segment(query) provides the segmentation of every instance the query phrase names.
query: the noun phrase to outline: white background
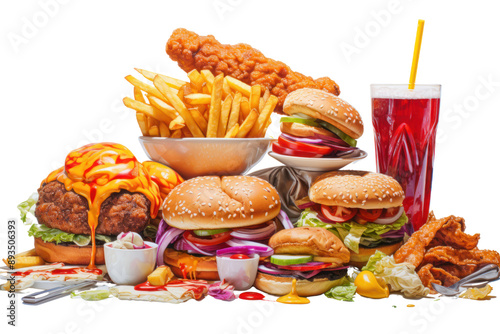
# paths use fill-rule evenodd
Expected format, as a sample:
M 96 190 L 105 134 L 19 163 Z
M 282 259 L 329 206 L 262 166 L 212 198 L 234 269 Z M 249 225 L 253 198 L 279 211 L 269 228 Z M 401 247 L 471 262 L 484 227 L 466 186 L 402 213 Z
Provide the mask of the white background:
M 185 73 L 165 54 L 165 44 L 174 28 L 184 27 L 203 35 L 212 34 L 223 43 L 248 43 L 262 51 L 266 56 L 286 62 L 295 70 L 314 77 L 329 76 L 340 85 L 342 97 L 358 109 L 365 122 L 365 132 L 358 145 L 369 153 L 368 158 L 353 167 L 375 171 L 374 148 L 369 87 L 370 83 L 406 83 L 409 77 L 417 20 L 426 19 L 417 83 L 443 84 L 431 206 L 438 217 L 454 214 L 465 217 L 469 233 L 481 232 L 480 248 L 499 249 L 497 203 L 500 181 L 496 174 L 498 158 L 498 126 L 500 119 L 500 57 L 498 8 L 488 1 L 387 1 L 261 1 L 239 0 L 171 1 L 2 1 L 0 12 L 1 171 L 0 212 L 1 226 L 5 226 L 8 218 L 19 216 L 15 206 L 37 189 L 42 179 L 52 170 L 60 166 L 69 151 L 91 141 L 115 141 L 128 147 L 142 160 L 147 159 L 137 140 L 139 132 L 133 113 L 121 105 L 121 97 L 132 94 L 132 88 L 123 78 L 137 66 L 185 79 Z M 226 333 L 310 332 L 314 330 L 404 333 L 477 331 L 498 324 L 499 298 L 484 302 L 444 299 L 405 300 L 400 295 L 384 300 L 371 300 L 357 297 L 354 303 L 340 302 L 319 296 L 311 299 L 311 305 L 299 306 L 239 301 L 225 303 L 210 299 L 178 305 L 110 300 L 92 303 L 67 298 L 36 307 L 18 305 L 18 331 L 34 330 L 38 333 L 91 333 L 112 331 Z M 14 330 L 6 325 L 7 294 L 0 294 L 0 320 L 2 332 Z M 33 247 L 25 226 L 19 226 L 18 249 L 23 250 Z M 6 228 L 0 228 L 0 255 L 6 252 Z M 278 164 L 267 156 L 258 168 Z M 494 295 L 498 295 L 500 284 L 494 283 Z M 351 50 L 351 54 L 342 51 L 342 46 Z

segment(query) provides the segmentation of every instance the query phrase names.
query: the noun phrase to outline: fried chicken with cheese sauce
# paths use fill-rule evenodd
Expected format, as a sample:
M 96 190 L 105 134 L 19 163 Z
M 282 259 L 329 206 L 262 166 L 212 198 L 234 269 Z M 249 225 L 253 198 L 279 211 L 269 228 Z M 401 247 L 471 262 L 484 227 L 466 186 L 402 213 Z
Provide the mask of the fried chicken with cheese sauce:
M 166 46 L 166 51 L 170 58 L 177 62 L 184 71 L 189 72 L 194 69 L 201 70 L 208 69 L 215 75 L 222 73 L 226 76 L 231 76 L 250 85 L 260 84 L 265 89 L 269 89 L 271 93 L 279 98 L 276 110 L 281 110 L 287 94 L 301 88 L 311 88 L 320 89 L 335 95 L 340 93 L 339 87 L 334 81 L 327 77 L 315 79 L 297 72 L 292 71 L 286 64 L 266 57 L 258 50 L 247 44 L 228 45 L 219 43 L 212 35 L 200 36 L 195 33 L 179 27 L 173 32 Z

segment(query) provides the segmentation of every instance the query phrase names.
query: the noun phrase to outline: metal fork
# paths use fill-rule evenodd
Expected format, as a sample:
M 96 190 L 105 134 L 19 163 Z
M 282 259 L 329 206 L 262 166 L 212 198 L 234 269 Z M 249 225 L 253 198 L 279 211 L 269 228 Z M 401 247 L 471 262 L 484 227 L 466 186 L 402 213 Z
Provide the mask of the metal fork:
M 463 288 L 464 285 L 468 285 L 474 282 L 482 282 L 484 283 L 498 279 L 500 276 L 500 271 L 498 266 L 494 264 L 488 264 L 477 271 L 471 274 L 460 280 L 454 284 L 448 287 L 442 286 L 432 282 L 432 287 L 439 293 L 446 296 L 454 296 L 462 292 L 466 288 Z
M 40 304 L 68 295 L 73 291 L 80 289 L 88 288 L 96 285 L 97 281 L 88 280 L 78 283 L 54 288 L 38 292 L 22 297 L 22 302 L 29 304 Z

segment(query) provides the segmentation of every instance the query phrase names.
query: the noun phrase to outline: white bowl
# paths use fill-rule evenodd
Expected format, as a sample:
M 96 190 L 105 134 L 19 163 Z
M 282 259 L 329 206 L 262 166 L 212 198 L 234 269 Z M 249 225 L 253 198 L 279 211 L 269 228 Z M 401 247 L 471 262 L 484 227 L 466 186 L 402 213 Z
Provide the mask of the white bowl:
M 151 137 L 140 136 L 139 140 L 148 157 L 152 160 L 166 165 L 172 168 L 179 173 L 186 179 L 199 176 L 214 175 L 242 175 L 259 162 L 268 150 L 271 143 L 274 139 L 268 138 L 189 138 L 177 139 L 173 138 Z
M 248 259 L 232 259 L 228 256 L 216 256 L 218 274 L 221 280 L 226 280 L 229 284 L 233 285 L 236 290 L 247 290 L 253 286 L 257 274 L 257 270 L 259 263 L 260 256 L 258 254 L 254 254 Z
M 108 273 L 112 281 L 117 284 L 130 285 L 136 285 L 144 282 L 147 280 L 147 276 L 153 272 L 156 262 L 157 244 L 146 241 L 145 243 L 151 248 L 137 249 L 120 249 L 108 246 L 112 243 L 106 243 L 104 246 L 104 250 L 105 262 Z

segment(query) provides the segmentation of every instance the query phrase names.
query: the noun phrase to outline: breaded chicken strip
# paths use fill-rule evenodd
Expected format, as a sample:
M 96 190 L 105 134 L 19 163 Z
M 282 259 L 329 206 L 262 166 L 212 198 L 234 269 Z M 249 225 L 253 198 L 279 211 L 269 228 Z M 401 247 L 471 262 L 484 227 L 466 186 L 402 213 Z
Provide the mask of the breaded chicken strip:
M 166 46 L 166 51 L 172 60 L 176 61 L 183 70 L 188 72 L 194 69 L 200 70 L 208 69 L 215 75 L 222 73 L 226 76 L 231 76 L 250 85 L 260 84 L 264 88 L 269 89 L 271 93 L 279 98 L 277 110 L 281 110 L 287 94 L 295 90 L 305 87 L 319 89 L 338 95 L 340 91 L 338 86 L 334 81 L 327 77 L 315 79 L 293 71 L 284 63 L 266 57 L 259 51 L 246 44 L 227 45 L 219 43 L 212 35 L 206 36 L 200 36 L 195 33 L 179 27 L 173 32 Z

